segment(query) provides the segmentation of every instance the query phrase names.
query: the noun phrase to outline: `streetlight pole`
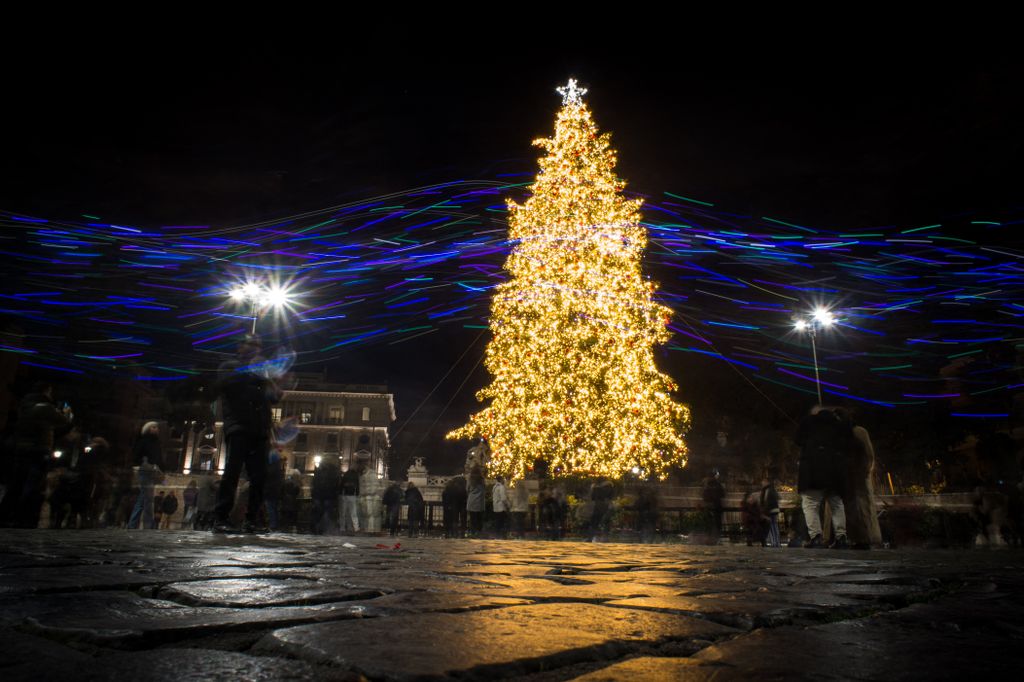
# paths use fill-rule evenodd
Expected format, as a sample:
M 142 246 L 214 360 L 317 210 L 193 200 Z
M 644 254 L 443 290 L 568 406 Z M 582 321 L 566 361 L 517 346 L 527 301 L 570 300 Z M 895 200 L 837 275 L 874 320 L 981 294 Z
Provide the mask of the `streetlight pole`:
M 817 308 L 810 318 L 798 318 L 795 322 L 795 327 L 797 331 L 805 331 L 809 334 L 811 345 L 818 401 L 819 406 L 823 406 L 823 400 L 818 359 L 816 349 L 816 333 L 819 328 L 828 328 L 836 321 L 831 312 L 823 308 Z

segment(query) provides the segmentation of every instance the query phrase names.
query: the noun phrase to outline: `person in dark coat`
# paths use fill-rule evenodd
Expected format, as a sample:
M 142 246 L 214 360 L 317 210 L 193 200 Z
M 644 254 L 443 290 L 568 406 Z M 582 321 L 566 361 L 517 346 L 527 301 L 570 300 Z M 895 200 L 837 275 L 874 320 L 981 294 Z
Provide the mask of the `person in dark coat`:
M 138 472 L 138 480 L 139 492 L 135 505 L 128 522 L 128 529 L 138 528 L 141 520 L 143 529 L 154 528 L 154 489 L 158 480 L 162 479 L 163 458 L 159 432 L 159 423 L 152 421 L 144 424 L 139 438 L 136 442 L 133 451 L 133 459 Z
M 396 481 L 389 485 L 384 494 L 382 500 L 385 510 L 385 527 L 389 532 L 392 537 L 398 535 L 400 513 L 401 507 L 404 497 L 404 493 L 401 487 Z
M 408 506 L 409 537 L 414 537 L 423 531 L 424 500 L 421 492 L 413 482 L 409 480 L 405 493 L 405 501 Z
M 702 496 L 705 514 L 707 518 L 707 536 L 704 542 L 709 545 L 717 545 L 720 541 L 722 530 L 722 520 L 725 494 L 725 490 L 721 480 L 721 475 L 718 469 L 714 468 L 703 483 Z
M 637 521 L 641 542 L 648 543 L 653 543 L 656 537 L 659 513 L 659 499 L 657 486 L 649 482 L 645 482 L 638 488 L 636 501 Z
M 271 408 L 282 396 L 274 381 L 269 378 L 261 352 L 261 343 L 256 335 L 246 335 L 239 344 L 236 358 L 220 365 L 217 391 L 222 405 L 227 458 L 217 498 L 215 532 L 233 532 L 230 521 L 239 479 L 244 465 L 249 482 L 249 496 L 242 531 L 257 532 L 264 530 L 261 520 L 266 472 L 269 456 L 272 421 Z
M 163 515 L 162 522 L 160 527 L 164 529 L 169 529 L 171 521 L 178 508 L 179 504 L 175 491 L 171 490 L 165 495 L 161 506 Z
M 19 404 L 14 437 L 14 458 L 2 507 L 3 524 L 22 528 L 37 528 L 44 497 L 47 471 L 53 455 L 55 443 L 64 436 L 75 437 L 71 427 L 71 413 L 68 407 L 60 409 L 53 403 L 53 387 L 47 383 L 38 382 Z
M 467 486 L 465 477 L 460 475 L 454 477 L 445 483 L 442 493 L 442 500 L 445 534 L 446 538 L 464 537 L 466 530 L 466 522 Z
M 323 459 L 315 471 L 313 477 L 311 494 L 312 498 L 312 512 L 311 516 L 312 532 L 316 534 L 334 533 L 336 529 L 338 495 L 340 480 L 340 469 L 336 458 L 328 457 Z
M 61 474 L 56 487 L 50 498 L 52 528 L 62 528 L 66 515 L 68 527 L 86 527 L 97 519 L 90 517 L 90 502 L 99 474 L 100 464 L 105 455 L 108 445 L 104 438 L 92 438 L 83 448 L 74 448 L 70 455 L 67 468 Z
M 812 548 L 819 548 L 824 546 L 820 513 L 821 501 L 827 500 L 831 509 L 835 538 L 831 546 L 839 549 L 848 547 L 845 512 L 842 493 L 846 485 L 845 480 L 853 438 L 850 426 L 834 409 L 817 406 L 801 421 L 795 442 L 801 447 L 798 481 L 798 491 L 801 495 L 804 515 L 810 539 L 806 546 Z

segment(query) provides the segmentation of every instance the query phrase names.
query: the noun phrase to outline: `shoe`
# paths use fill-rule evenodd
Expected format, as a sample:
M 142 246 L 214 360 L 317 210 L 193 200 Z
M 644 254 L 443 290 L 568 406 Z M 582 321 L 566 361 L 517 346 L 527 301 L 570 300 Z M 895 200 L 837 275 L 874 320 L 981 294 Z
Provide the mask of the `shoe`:
M 819 549 L 824 547 L 823 542 L 822 536 L 818 534 L 805 543 L 804 548 L 815 549 Z
M 269 532 L 269 528 L 249 521 L 244 521 L 242 527 L 241 532 L 247 534 L 265 534 Z
M 238 528 L 232 526 L 226 522 L 215 522 L 211 528 L 211 532 L 215 534 L 236 534 L 240 532 Z
M 844 535 L 835 539 L 829 546 L 830 549 L 848 549 L 849 545 L 847 537 Z

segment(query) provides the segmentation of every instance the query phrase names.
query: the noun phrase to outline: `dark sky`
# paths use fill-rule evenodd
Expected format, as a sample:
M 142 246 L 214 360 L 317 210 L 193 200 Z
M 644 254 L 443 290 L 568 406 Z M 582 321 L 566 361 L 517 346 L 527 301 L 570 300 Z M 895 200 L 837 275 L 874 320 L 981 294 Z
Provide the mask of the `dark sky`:
M 562 49 L 553 42 L 535 48 L 516 34 L 443 35 L 413 26 L 383 27 L 329 39 L 281 42 L 255 36 L 226 43 L 216 34 L 124 35 L 6 46 L 4 142 L 0 162 L 0 209 L 53 218 L 74 218 L 83 213 L 136 225 L 245 224 L 427 184 L 535 169 L 532 138 L 549 134 L 560 102 L 553 89 L 571 75 L 580 79 L 601 129 L 612 131 L 622 174 L 632 190 L 655 195 L 668 191 L 713 202 L 719 207 L 832 228 L 927 224 L 958 213 L 1020 204 L 1024 64 L 994 52 L 944 50 L 927 34 L 915 41 L 862 34 L 843 39 L 671 27 L 659 36 L 647 32 L 632 44 L 610 44 L 600 55 L 579 35 Z M 456 359 L 451 340 L 433 338 L 397 359 L 355 350 L 342 378 L 388 380 L 399 395 L 399 424 Z M 421 416 L 433 419 L 483 351 L 482 342 L 451 375 Z M 440 424 L 463 419 L 485 376 L 478 368 Z M 467 331 L 459 352 L 476 337 Z

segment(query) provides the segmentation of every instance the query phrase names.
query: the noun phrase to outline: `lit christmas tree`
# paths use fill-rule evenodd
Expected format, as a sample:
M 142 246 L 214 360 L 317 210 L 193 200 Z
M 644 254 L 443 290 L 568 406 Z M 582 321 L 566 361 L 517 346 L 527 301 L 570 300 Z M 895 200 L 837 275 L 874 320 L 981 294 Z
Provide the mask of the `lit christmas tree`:
M 687 448 L 682 437 L 689 425 L 689 410 L 669 397 L 675 383 L 656 369 L 652 347 L 667 342 L 670 310 L 652 301 L 655 286 L 641 275 L 641 261 L 647 238 L 639 211 L 642 201 L 623 198 L 624 182 L 614 175 L 616 157 L 607 133 L 600 136 L 574 79 L 557 91 L 564 96 L 553 138 L 534 141 L 547 150 L 529 198 L 522 206 L 509 201 L 509 236 L 514 246 L 504 267 L 511 278 L 496 288 L 489 322 L 493 335 L 484 360 L 495 380 L 476 397 L 491 404 L 471 417 L 470 423 L 448 434 L 448 438 L 486 437 L 491 449 L 490 472 L 519 479 L 538 457 L 549 461 L 552 471 L 620 477 L 633 468 L 663 478 L 671 466 L 685 465 Z

